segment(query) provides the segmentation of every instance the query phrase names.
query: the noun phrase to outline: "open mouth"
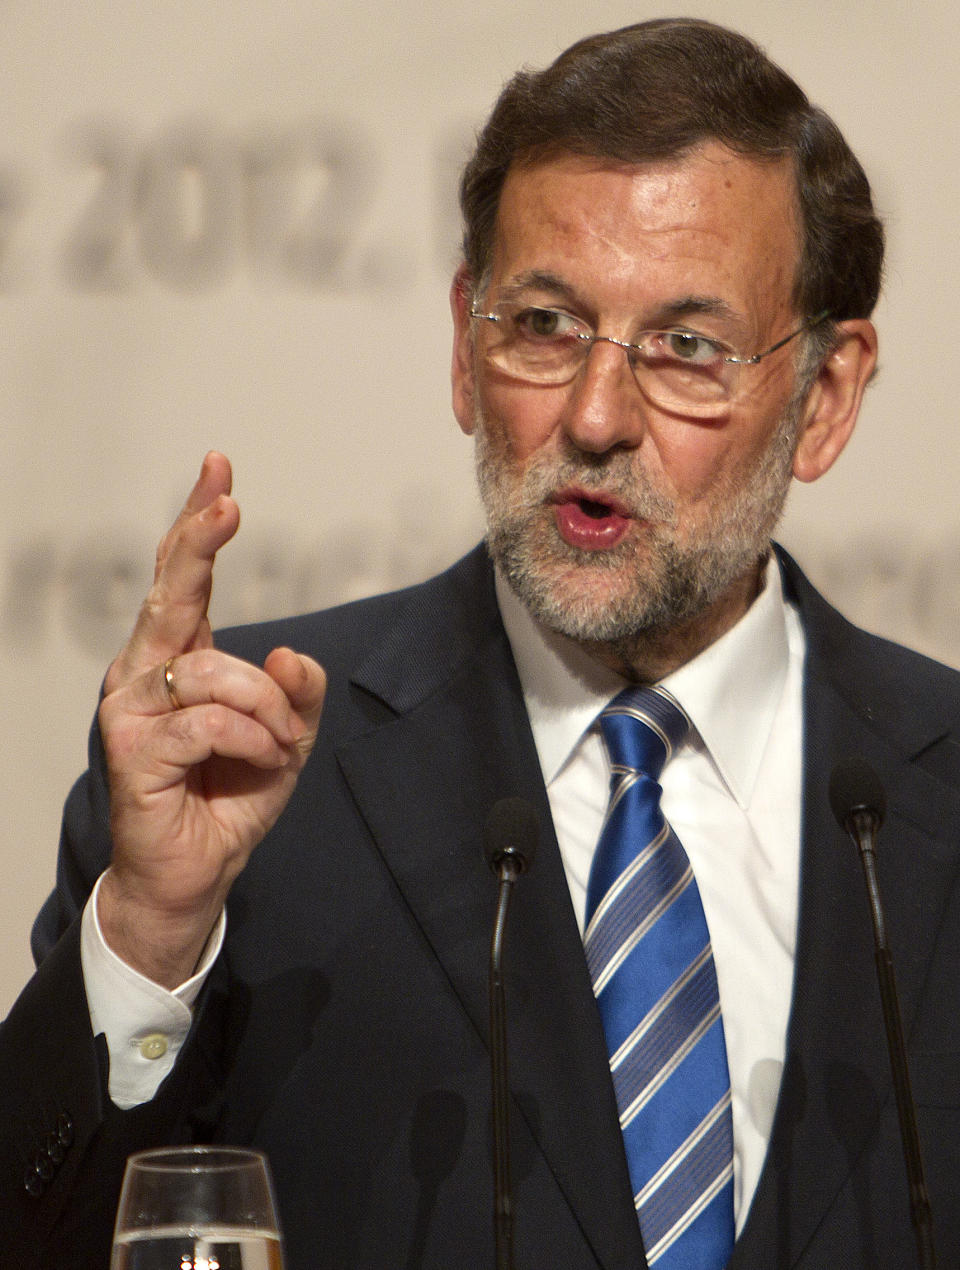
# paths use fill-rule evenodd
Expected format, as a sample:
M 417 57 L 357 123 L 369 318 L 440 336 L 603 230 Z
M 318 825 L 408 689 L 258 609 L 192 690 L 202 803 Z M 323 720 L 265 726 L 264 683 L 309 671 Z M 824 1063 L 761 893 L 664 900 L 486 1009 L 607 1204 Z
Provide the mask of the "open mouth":
M 600 520 L 610 515 L 612 511 L 610 504 L 600 502 L 585 498 L 581 498 L 576 501 L 584 515 L 592 519 Z
M 556 524 L 561 537 L 569 544 L 582 550 L 595 551 L 609 548 L 617 544 L 629 530 L 632 520 L 627 511 L 614 501 L 589 496 L 581 490 L 568 490 L 561 491 L 553 498 Z

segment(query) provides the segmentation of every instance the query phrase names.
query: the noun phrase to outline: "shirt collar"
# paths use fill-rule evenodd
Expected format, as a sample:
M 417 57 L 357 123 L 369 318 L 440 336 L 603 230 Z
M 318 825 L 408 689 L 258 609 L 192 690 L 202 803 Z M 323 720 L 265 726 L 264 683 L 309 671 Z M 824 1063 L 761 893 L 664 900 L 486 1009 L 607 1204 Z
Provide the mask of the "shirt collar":
M 772 556 L 765 571 L 761 592 L 739 622 L 705 650 L 661 681 L 681 703 L 736 801 L 743 807 L 748 806 L 786 678 L 789 652 L 785 607 L 779 568 Z M 517 666 L 545 782 L 555 779 L 602 709 L 627 681 L 588 656 L 575 642 L 543 628 L 498 573 L 496 579 L 498 603 Z

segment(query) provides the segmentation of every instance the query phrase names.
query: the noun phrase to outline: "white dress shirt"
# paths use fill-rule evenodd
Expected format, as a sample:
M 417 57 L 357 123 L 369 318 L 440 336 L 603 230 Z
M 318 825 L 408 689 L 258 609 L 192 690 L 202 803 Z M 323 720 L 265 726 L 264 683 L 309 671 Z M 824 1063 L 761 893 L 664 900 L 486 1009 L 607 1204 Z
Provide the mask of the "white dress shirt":
M 119 958 L 105 941 L 97 917 L 97 901 L 101 879 L 98 880 L 84 910 L 81 925 L 81 961 L 93 1035 L 105 1034 L 110 1060 L 108 1090 L 111 1100 L 123 1110 L 150 1100 L 172 1068 L 191 1026 L 193 1005 L 222 946 L 227 915 L 222 911 L 193 976 L 172 992 L 151 981 Z
M 783 1067 L 791 995 L 798 900 L 801 806 L 803 633 L 796 611 L 784 602 L 778 566 L 769 562 L 762 591 L 741 621 L 700 655 L 662 681 L 692 719 L 693 731 L 661 773 L 662 807 L 689 856 L 703 902 L 715 958 L 731 1080 L 737 1231 L 741 1230 L 763 1165 Z M 609 765 L 597 723 L 599 712 L 626 682 L 588 657 L 573 642 L 544 631 L 498 578 L 498 598 L 520 676 L 576 915 L 583 931 L 587 880 L 607 803 Z
M 715 956 L 732 1087 L 737 1228 L 741 1230 L 764 1160 L 783 1066 L 792 983 L 799 871 L 803 634 L 796 612 L 783 601 L 778 567 L 769 564 L 764 589 L 741 621 L 699 656 L 663 681 L 691 718 L 695 729 L 661 774 L 663 809 L 688 853 L 701 894 Z M 517 665 L 545 781 L 574 909 L 582 931 L 587 881 L 607 802 L 610 768 L 596 722 L 599 712 L 626 682 L 588 657 L 572 642 L 543 630 L 505 584 L 497 580 L 498 600 Z M 124 1108 L 149 1100 L 169 1072 L 189 1030 L 192 1005 L 222 945 L 226 920 L 223 914 L 194 977 L 170 993 L 123 963 L 105 944 L 96 916 L 96 887 L 82 918 L 81 956 L 93 1030 L 106 1036 L 110 1057 L 109 1097 Z

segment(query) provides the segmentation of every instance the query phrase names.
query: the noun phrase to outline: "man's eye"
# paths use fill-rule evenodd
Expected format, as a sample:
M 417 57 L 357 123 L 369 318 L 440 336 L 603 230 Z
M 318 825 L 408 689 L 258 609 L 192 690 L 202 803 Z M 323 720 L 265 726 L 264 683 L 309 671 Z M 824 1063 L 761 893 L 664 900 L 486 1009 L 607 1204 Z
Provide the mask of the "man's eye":
M 517 312 L 515 323 L 520 333 L 527 336 L 543 339 L 571 336 L 577 334 L 577 322 L 567 314 L 556 310 L 530 307 Z
M 723 349 L 713 341 L 695 333 L 680 331 L 661 332 L 657 341 L 662 355 L 691 364 L 705 366 L 723 360 Z

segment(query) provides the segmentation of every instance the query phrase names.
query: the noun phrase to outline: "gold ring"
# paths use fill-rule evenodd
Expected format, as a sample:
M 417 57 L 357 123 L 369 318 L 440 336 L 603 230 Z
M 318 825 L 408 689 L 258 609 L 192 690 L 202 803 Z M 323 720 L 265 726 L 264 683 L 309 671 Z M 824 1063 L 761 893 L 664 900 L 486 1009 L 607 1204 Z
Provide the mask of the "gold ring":
M 174 678 L 173 667 L 176 657 L 169 657 L 164 664 L 163 669 L 164 679 L 166 690 L 172 706 L 174 710 L 179 710 L 183 708 L 183 704 L 179 698 L 177 692 Z

